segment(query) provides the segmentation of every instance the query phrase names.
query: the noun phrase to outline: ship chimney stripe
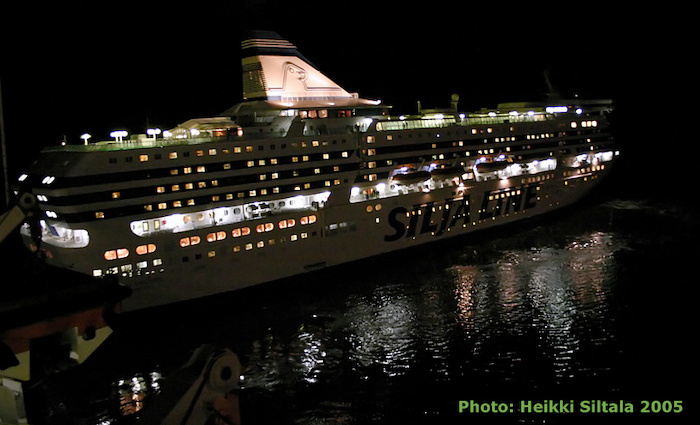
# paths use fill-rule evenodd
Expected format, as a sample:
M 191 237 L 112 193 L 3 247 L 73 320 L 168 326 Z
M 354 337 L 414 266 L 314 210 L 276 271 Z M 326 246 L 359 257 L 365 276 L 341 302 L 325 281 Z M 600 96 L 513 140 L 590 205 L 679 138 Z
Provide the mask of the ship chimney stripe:
M 296 49 L 296 46 L 289 42 L 285 40 L 259 39 L 251 39 L 243 41 L 241 45 L 243 49 L 252 48 L 277 48 L 292 49 Z

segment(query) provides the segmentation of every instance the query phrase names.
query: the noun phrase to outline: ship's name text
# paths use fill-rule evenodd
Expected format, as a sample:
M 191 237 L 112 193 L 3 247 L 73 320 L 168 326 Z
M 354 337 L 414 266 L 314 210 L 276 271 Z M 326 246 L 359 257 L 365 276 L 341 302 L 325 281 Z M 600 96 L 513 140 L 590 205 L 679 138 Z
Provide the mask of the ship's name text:
M 395 232 L 384 236 L 384 241 L 390 242 L 404 238 L 411 238 L 428 233 L 438 237 L 451 228 L 459 224 L 468 225 L 471 217 L 470 204 L 470 195 L 466 194 L 462 197 L 445 199 L 444 203 L 431 202 L 414 205 L 410 211 L 404 207 L 398 207 L 391 210 L 388 216 L 388 224 Z M 479 221 L 524 210 L 534 207 L 537 201 L 537 191 L 539 183 L 484 192 L 483 198 L 478 213 Z

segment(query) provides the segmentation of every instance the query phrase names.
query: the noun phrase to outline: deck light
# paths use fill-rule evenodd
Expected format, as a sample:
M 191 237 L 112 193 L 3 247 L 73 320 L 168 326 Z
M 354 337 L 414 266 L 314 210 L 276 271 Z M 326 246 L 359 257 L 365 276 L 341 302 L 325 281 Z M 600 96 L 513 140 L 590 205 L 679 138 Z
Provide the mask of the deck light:
M 149 136 L 153 136 L 153 140 L 156 140 L 157 136 L 157 135 L 161 134 L 161 130 L 158 128 L 149 128 L 148 130 L 147 128 L 147 133 Z
M 124 137 L 128 136 L 128 132 L 123 130 L 117 130 L 119 131 L 114 131 L 110 133 L 110 137 L 114 137 L 117 142 L 122 142 Z

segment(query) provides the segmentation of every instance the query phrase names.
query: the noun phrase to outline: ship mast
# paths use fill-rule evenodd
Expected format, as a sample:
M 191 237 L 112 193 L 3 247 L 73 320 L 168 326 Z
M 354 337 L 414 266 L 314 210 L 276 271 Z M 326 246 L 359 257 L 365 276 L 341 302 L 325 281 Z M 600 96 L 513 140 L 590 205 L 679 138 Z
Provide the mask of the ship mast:
M 7 158 L 6 143 L 4 123 L 4 118 L 2 96 L 2 90 L 1 79 L 0 81 L 0 138 L 2 154 L 3 171 L 3 175 L 5 194 L 5 204 L 8 208 L 10 204 L 10 199 L 9 176 Z

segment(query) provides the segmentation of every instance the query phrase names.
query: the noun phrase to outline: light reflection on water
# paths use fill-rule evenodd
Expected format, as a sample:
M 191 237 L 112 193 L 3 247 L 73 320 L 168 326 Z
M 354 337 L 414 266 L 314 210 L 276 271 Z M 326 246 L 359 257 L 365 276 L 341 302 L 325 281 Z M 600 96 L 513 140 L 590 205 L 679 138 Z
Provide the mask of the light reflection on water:
M 360 410 L 385 411 L 389 407 L 381 401 L 363 398 L 365 391 L 391 398 L 393 391 L 404 397 L 411 391 L 401 386 L 428 385 L 415 391 L 430 392 L 443 383 L 454 389 L 459 382 L 481 384 L 504 388 L 513 382 L 519 388 L 551 387 L 576 381 L 579 376 L 605 374 L 611 366 L 598 361 L 591 363 L 585 358 L 599 346 L 609 347 L 615 336 L 611 329 L 607 295 L 612 289 L 615 252 L 625 248 L 613 233 L 596 231 L 572 238 L 562 246 L 551 245 L 540 248 L 517 247 L 488 252 L 484 259 L 465 250 L 454 265 L 423 275 L 412 265 L 397 278 L 382 274 L 357 290 L 344 292 L 346 297 L 328 317 L 321 321 L 310 320 L 288 339 L 269 333 L 254 342 L 245 380 L 245 387 L 276 391 L 282 388 L 296 396 L 300 396 L 299 382 L 332 386 L 338 375 L 344 375 L 342 382 L 351 388 L 344 396 L 343 413 L 352 417 Z M 310 410 L 321 417 L 325 408 L 316 406 Z M 330 423 L 315 417 L 303 423 Z M 429 407 L 422 414 L 432 414 Z
M 657 259 L 660 251 L 671 261 L 675 245 L 671 236 L 654 245 L 657 234 L 682 234 L 686 228 L 671 221 L 641 229 L 639 224 L 672 216 L 634 204 L 601 205 L 535 227 L 472 239 L 458 240 L 362 265 L 362 269 L 344 268 L 339 274 L 291 287 L 262 288 L 233 308 L 224 296 L 214 307 L 205 303 L 185 313 L 182 324 L 172 326 L 173 332 L 154 332 L 145 325 L 141 348 L 167 358 L 177 350 L 186 353 L 204 342 L 234 347 L 243 365 L 240 392 L 243 424 L 415 423 L 417 418 L 429 423 L 465 422 L 465 417 L 456 415 L 456 401 L 462 399 L 493 400 L 574 397 L 596 398 L 617 397 L 625 384 L 620 364 L 640 355 L 623 351 L 638 346 L 647 347 L 646 340 L 628 342 L 637 336 L 621 313 L 621 298 L 639 286 L 628 282 L 644 273 L 660 274 L 666 264 L 643 264 L 636 257 Z M 87 423 L 136 423 L 142 409 L 148 410 L 149 398 L 168 385 L 168 367 L 164 364 L 161 376 L 143 372 L 134 379 L 119 376 L 111 381 L 118 414 Z M 127 336 L 113 343 L 125 350 L 114 357 L 135 352 Z M 624 211 L 625 220 L 612 220 L 612 211 Z M 643 305 L 654 305 L 654 301 L 642 300 Z

